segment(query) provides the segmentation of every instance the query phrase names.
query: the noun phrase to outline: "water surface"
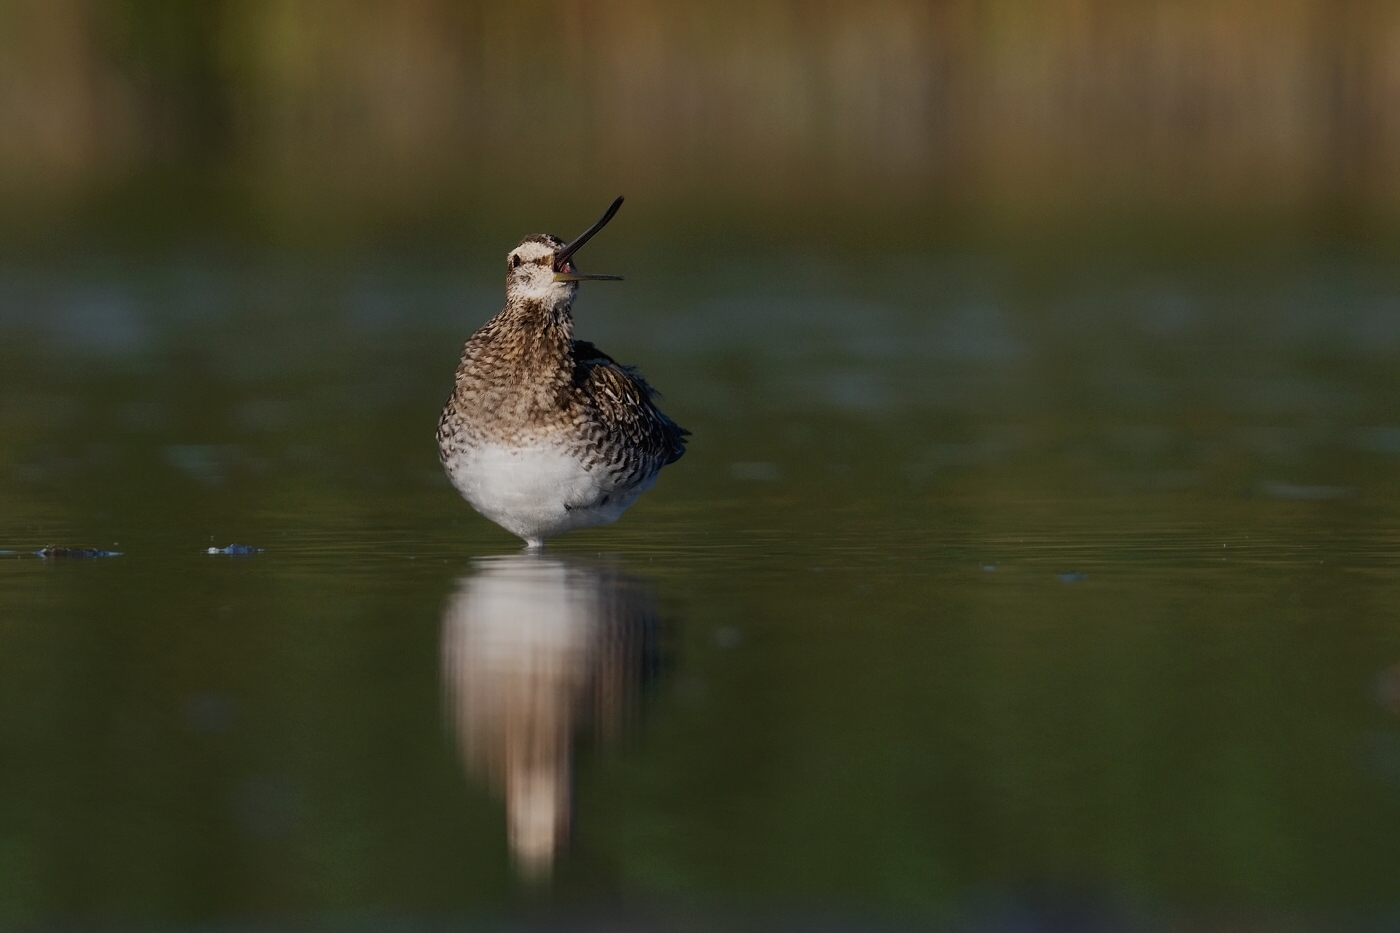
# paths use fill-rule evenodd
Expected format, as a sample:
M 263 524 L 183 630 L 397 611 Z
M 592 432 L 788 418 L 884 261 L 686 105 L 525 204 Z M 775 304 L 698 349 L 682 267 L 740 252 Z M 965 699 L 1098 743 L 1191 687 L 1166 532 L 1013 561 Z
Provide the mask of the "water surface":
M 1070 263 L 1012 254 L 866 255 L 713 249 L 681 255 L 600 255 L 594 265 L 629 275 L 625 285 L 587 287 L 576 310 L 579 334 L 643 370 L 693 437 L 691 451 L 615 526 L 572 533 L 522 565 L 517 542 L 471 512 L 442 478 L 431 436 L 463 338 L 498 307 L 501 270 L 380 255 L 356 264 L 291 258 L 97 256 L 0 268 L 0 549 L 0 677 L 0 918 L 12 925 L 439 924 L 570 917 L 863 928 L 1253 924 L 1264 929 L 1378 924 L 1395 915 L 1400 849 L 1400 508 L 1400 266 L 1341 250 L 1307 250 L 1227 261 L 1080 254 Z M 41 561 L 44 545 L 105 547 L 122 557 Z M 206 554 L 236 541 L 265 549 L 244 557 Z

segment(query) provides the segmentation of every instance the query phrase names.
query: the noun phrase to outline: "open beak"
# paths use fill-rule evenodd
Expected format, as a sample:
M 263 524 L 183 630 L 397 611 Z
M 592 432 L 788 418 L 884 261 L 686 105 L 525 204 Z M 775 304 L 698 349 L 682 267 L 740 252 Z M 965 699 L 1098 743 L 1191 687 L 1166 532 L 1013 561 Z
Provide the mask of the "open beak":
M 589 274 L 579 273 L 570 262 L 572 255 L 608 223 L 617 212 L 625 198 L 619 195 L 612 203 L 602 217 L 579 236 L 556 252 L 553 260 L 554 282 L 584 281 L 597 280 L 621 281 L 622 277 L 617 275 Z

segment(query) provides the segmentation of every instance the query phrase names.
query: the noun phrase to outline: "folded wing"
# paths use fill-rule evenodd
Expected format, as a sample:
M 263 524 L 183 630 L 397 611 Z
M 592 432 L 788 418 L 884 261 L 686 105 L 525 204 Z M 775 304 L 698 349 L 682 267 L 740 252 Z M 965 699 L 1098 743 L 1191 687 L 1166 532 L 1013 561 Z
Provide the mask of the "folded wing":
M 685 438 L 691 433 L 678 425 L 656 407 L 653 401 L 657 393 L 633 367 L 619 363 L 588 341 L 573 341 L 575 366 L 574 385 L 602 417 L 592 420 L 596 424 L 604 424 L 622 437 L 597 439 L 606 447 L 635 452 L 636 462 L 626 466 L 648 475 L 678 459 L 685 453 Z

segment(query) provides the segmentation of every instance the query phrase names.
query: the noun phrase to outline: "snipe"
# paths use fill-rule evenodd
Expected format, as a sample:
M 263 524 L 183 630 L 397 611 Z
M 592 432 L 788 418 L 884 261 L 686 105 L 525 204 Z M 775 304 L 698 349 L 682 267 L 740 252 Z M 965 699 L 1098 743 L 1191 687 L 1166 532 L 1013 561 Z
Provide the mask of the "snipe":
M 620 364 L 589 342 L 574 339 L 571 309 L 581 281 L 620 280 L 620 276 L 583 274 L 573 265 L 572 256 L 614 216 L 624 200 L 619 196 L 597 222 L 569 244 L 545 234 L 527 236 L 508 254 L 505 307 L 466 341 L 454 388 L 440 418 L 437 435 L 441 460 L 454 486 L 478 512 L 538 549 L 546 538 L 576 528 L 615 521 L 655 481 L 660 469 L 682 457 L 688 433 L 655 407 L 653 390 L 634 368 Z

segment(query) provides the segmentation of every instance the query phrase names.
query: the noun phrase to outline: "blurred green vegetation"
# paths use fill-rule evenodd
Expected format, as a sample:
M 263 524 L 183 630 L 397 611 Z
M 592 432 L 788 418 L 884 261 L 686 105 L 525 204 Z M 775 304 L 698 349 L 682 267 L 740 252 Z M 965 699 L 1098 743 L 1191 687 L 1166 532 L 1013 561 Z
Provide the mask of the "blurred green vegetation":
M 719 221 L 858 239 L 897 220 L 926 238 L 950 221 L 991 226 L 1073 223 L 1082 216 L 1294 220 L 1393 224 L 1400 201 L 1400 82 L 1395 79 L 1400 12 L 1384 0 L 1228 0 L 1224 2 L 1067 0 L 1038 4 L 1002 0 L 672 4 L 639 0 L 531 0 L 521 3 L 294 0 L 5 0 L 0 6 L 0 191 L 8 240 L 29 243 L 55 233 L 97 230 L 120 242 L 207 235 L 329 245 L 422 229 L 472 231 L 549 206 L 583 210 L 621 190 L 669 236 Z

